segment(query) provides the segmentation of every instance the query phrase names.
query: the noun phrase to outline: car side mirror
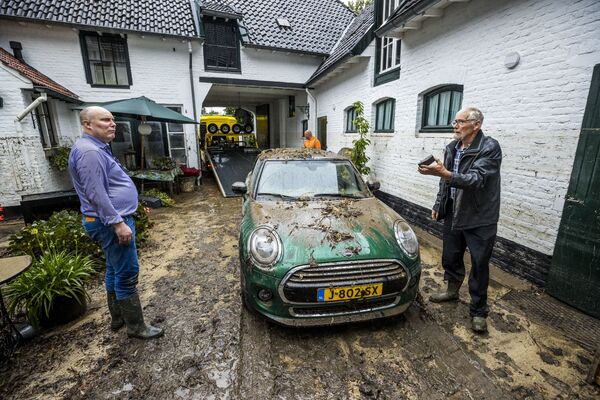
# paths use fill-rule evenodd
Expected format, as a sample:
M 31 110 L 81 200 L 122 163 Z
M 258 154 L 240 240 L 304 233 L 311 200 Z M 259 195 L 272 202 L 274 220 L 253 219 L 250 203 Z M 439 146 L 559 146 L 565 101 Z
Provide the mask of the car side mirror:
M 232 190 L 234 193 L 245 194 L 247 191 L 247 187 L 245 183 L 243 182 L 237 181 L 239 182 L 234 182 L 232 185 Z
M 372 182 L 368 181 L 367 183 L 367 187 L 373 192 L 379 190 L 381 185 L 380 186 L 380 182 L 376 181 L 374 181 Z

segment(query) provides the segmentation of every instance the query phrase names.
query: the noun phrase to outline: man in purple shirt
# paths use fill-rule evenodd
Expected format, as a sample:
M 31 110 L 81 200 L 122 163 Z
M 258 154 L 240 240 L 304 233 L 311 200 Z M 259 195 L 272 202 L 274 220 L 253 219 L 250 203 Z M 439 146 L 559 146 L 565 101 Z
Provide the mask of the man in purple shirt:
M 108 143 L 114 139 L 116 126 L 112 113 L 101 107 L 89 107 L 81 110 L 80 117 L 83 133 L 73 146 L 68 161 L 68 166 L 75 189 L 80 199 L 83 218 L 83 226 L 90 237 L 101 245 L 106 259 L 106 270 L 105 279 L 108 306 L 111 316 L 111 330 L 116 331 L 126 324 L 128 336 L 146 339 L 162 336 L 163 329 L 144 324 L 141 305 L 136 287 L 138 282 L 139 266 L 135 241 L 135 224 L 132 216 L 138 207 L 138 194 L 135 186 L 120 164 L 113 156 Z

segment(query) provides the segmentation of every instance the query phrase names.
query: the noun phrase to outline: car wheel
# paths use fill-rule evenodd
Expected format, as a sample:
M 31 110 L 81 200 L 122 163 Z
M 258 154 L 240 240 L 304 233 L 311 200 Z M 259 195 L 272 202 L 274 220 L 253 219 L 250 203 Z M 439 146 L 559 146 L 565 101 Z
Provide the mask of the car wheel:
M 234 133 L 239 134 L 242 130 L 242 129 L 241 125 L 237 124 L 234 124 L 232 127 L 233 134 Z
M 230 131 L 230 126 L 226 124 L 222 124 L 220 127 L 221 132 L 225 134 L 229 133 Z
M 247 133 L 252 133 L 253 129 L 252 125 L 250 124 L 245 124 L 244 127 L 244 132 Z

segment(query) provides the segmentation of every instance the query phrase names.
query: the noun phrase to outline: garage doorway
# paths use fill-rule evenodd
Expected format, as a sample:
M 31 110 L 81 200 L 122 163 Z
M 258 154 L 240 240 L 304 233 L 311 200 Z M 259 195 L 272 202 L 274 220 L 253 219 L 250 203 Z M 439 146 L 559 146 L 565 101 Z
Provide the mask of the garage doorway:
M 318 129 L 317 136 L 320 141 L 322 150 L 327 150 L 327 117 L 321 117 L 319 118 L 318 119 Z

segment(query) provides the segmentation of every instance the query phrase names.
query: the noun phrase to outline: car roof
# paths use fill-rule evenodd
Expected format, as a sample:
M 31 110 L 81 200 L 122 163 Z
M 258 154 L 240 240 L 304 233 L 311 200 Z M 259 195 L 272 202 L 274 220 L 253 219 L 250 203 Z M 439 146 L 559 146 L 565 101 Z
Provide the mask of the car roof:
M 260 161 L 271 160 L 305 160 L 309 159 L 316 160 L 314 159 L 337 160 L 349 160 L 348 158 L 342 155 L 332 152 L 319 149 L 299 148 L 276 148 L 262 151 L 258 157 Z

